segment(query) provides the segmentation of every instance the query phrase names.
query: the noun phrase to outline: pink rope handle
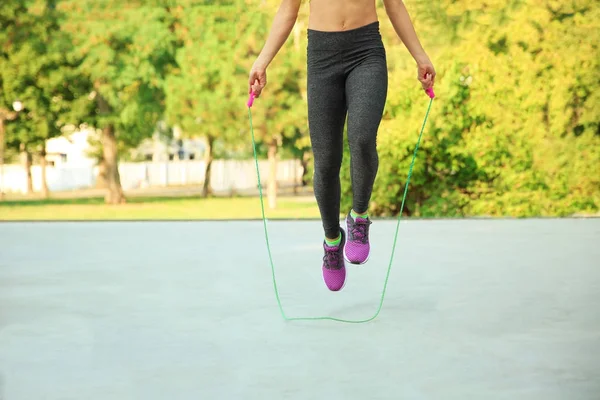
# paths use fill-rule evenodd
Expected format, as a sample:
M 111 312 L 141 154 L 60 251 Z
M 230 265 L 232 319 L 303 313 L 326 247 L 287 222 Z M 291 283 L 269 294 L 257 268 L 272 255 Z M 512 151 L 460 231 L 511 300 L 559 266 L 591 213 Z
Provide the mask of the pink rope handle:
M 433 88 L 430 88 L 426 90 L 427 95 L 432 99 L 435 97 L 435 92 L 434 94 Z

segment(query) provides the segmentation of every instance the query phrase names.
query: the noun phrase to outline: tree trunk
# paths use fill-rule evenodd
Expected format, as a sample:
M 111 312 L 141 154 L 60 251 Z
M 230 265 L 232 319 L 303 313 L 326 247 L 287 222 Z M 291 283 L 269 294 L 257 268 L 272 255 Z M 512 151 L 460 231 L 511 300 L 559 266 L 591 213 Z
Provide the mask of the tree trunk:
M 212 195 L 211 178 L 211 171 L 213 159 L 213 148 L 214 138 L 211 136 L 207 136 L 205 139 L 206 143 L 206 147 L 204 155 L 205 169 L 205 178 L 203 183 L 202 196 L 205 197 Z
M 4 164 L 5 144 L 5 127 L 4 122 L 5 122 L 4 118 L 0 116 L 0 178 L 2 182 L 2 186 L 0 189 L 0 200 L 4 200 L 6 182 L 5 184 Z
M 5 122 L 14 120 L 17 116 L 17 113 L 8 111 L 5 109 L 0 109 L 0 177 L 2 180 L 2 187 L 0 190 L 0 200 L 3 200 L 6 188 L 4 169 L 5 163 L 5 151 L 6 143 L 5 126 Z
M 293 172 L 293 191 L 294 195 L 297 195 L 298 193 L 299 183 L 297 180 L 297 170 L 296 163 L 294 163 Z
M 103 184 L 103 176 L 105 179 L 106 188 L 105 203 L 110 204 L 120 204 L 126 201 L 122 188 L 118 168 L 118 149 L 114 125 L 108 124 L 102 130 L 101 140 L 103 151 L 103 159 L 99 164 L 99 173 L 97 186 Z M 110 105 L 99 92 L 96 97 L 99 113 L 102 115 L 108 114 L 111 109 Z M 101 84 L 98 80 L 93 84 L 98 92 Z
M 277 161 L 276 159 L 278 146 L 277 139 L 273 138 L 269 143 L 268 152 L 269 169 L 268 190 L 267 195 L 269 207 L 272 209 L 275 209 L 277 204 L 276 197 L 277 199 Z
M 27 149 L 25 144 L 21 142 L 20 147 L 20 153 L 21 161 L 22 165 L 25 170 L 26 174 L 26 194 L 33 194 L 33 185 L 31 171 L 32 158 L 30 153 Z
M 47 183 L 47 162 L 46 158 L 45 141 L 40 155 L 41 177 L 42 198 L 46 199 L 49 197 L 49 191 Z
M 110 204 L 118 204 L 125 203 L 126 200 L 122 188 L 120 180 L 120 175 L 118 169 L 118 157 L 117 142 L 114 131 L 114 125 L 107 125 L 102 132 L 102 139 L 104 160 L 106 168 L 107 190 L 105 197 L 105 203 Z
M 32 171 L 31 173 L 32 163 L 32 156 L 30 152 L 26 151 L 25 156 L 26 154 L 26 159 L 25 157 L 26 162 L 27 184 L 27 192 L 28 194 L 32 194 L 34 192 L 33 188 Z
M 308 185 L 308 176 L 307 178 L 310 158 L 310 155 L 308 151 L 304 151 L 301 160 L 302 172 L 301 183 L 302 187 L 304 187 Z
M 98 189 L 106 189 L 108 188 L 107 177 L 107 169 L 105 161 L 103 157 L 98 163 L 98 176 L 97 176 L 95 188 Z

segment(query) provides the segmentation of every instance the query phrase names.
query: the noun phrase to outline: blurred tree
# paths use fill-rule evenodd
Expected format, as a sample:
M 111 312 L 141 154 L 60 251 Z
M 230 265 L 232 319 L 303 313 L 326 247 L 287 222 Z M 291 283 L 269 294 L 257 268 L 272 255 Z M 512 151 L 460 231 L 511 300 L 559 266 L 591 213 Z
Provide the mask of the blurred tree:
M 174 64 L 174 55 L 177 44 L 174 32 L 174 20 L 170 12 L 173 1 L 143 1 L 139 0 L 124 2 L 113 0 L 64 0 L 59 3 L 59 8 L 68 15 L 68 20 L 63 24 L 64 29 L 73 35 L 77 52 L 85 58 L 79 71 L 92 82 L 93 90 L 90 96 L 94 100 L 93 108 L 86 119 L 87 124 L 102 129 L 103 158 L 107 184 L 106 203 L 117 204 L 125 201 L 118 169 L 119 147 L 129 148 L 136 146 L 145 138 L 151 135 L 164 111 L 164 80 Z
M 577 212 L 595 212 L 600 206 L 600 97 L 597 92 L 600 63 L 598 56 L 598 33 L 600 26 L 600 11 L 591 0 L 578 0 L 568 3 L 528 0 L 501 19 L 501 23 L 491 23 L 488 14 L 482 13 L 477 17 L 475 27 L 465 34 L 461 45 L 456 48 L 456 58 L 464 67 L 464 79 L 472 86 L 468 113 L 479 116 L 481 123 L 471 126 L 465 144 L 465 150 L 476 156 L 480 167 L 490 179 L 472 187 L 474 194 L 469 213 L 479 214 L 524 216 L 537 215 L 568 215 Z
M 267 85 L 253 109 L 253 115 L 256 139 L 267 147 L 267 155 L 269 162 L 269 175 L 267 181 L 267 195 L 270 208 L 275 208 L 277 191 L 276 177 L 278 150 L 285 143 L 303 151 L 309 147 L 306 101 L 306 69 L 305 38 L 301 33 L 306 27 L 306 9 L 302 10 L 288 39 L 267 70 Z M 262 49 L 269 33 L 278 3 L 273 1 L 262 1 L 259 5 L 255 5 L 253 11 L 239 16 L 236 25 L 236 31 L 247 33 L 234 52 L 236 59 L 240 59 L 244 68 L 240 70 L 238 82 L 245 82 L 245 85 L 237 84 L 239 98 L 248 98 L 247 87 L 248 73 L 252 64 Z
M 215 148 L 232 149 L 244 144 L 245 154 L 250 155 L 248 125 L 236 123 L 247 98 L 247 78 L 250 67 L 260 51 L 268 33 L 277 7 L 276 2 L 235 0 L 212 2 L 210 6 L 203 6 L 192 0 L 181 0 L 171 11 L 177 21 L 176 32 L 182 45 L 177 52 L 178 67 L 167 79 L 167 113 L 170 124 L 180 123 L 187 135 L 201 135 L 206 139 L 204 196 L 210 194 L 210 170 Z M 276 163 L 278 148 L 283 145 L 296 146 L 296 140 L 306 134 L 305 107 L 302 102 L 305 97 L 302 80 L 304 68 L 301 49 L 301 21 L 286 45 L 278 55 L 269 69 L 268 87 L 253 109 L 258 146 L 266 145 L 270 165 L 267 183 L 269 203 L 273 209 L 276 204 Z M 239 9 L 246 9 L 245 13 L 239 13 Z M 283 139 L 294 138 L 292 142 Z
M 600 109 L 597 78 L 600 74 L 598 51 L 598 33 L 600 13 L 591 0 L 578 0 L 567 4 L 537 0 L 477 3 L 450 0 L 436 3 L 436 16 L 428 19 L 432 25 L 438 20 L 441 26 L 427 26 L 425 32 L 452 32 L 445 47 L 432 47 L 433 60 L 439 75 L 436 87 L 437 98 L 423 140 L 408 195 L 408 213 L 427 216 L 448 215 L 502 215 L 521 216 L 544 215 L 567 215 L 579 212 L 596 212 L 600 206 Z M 427 103 L 414 79 L 414 68 L 403 48 L 399 55 L 394 40 L 387 38 L 390 70 L 390 92 L 379 139 L 380 169 L 371 207 L 373 213 L 388 215 L 398 213 L 410 160 Z M 351 206 L 349 173 L 344 173 L 344 207 Z M 422 35 L 427 48 L 431 40 L 442 45 L 443 39 Z M 420 1 L 414 1 L 417 12 L 427 13 Z
M 428 216 L 449 215 L 567 215 L 579 212 L 597 212 L 600 207 L 600 59 L 598 55 L 600 11 L 593 0 L 570 1 L 524 0 L 473 2 L 465 0 L 406 0 L 408 9 L 438 72 L 435 103 L 419 153 L 409 192 L 407 214 Z M 118 170 L 119 154 L 155 132 L 158 120 L 167 119 L 171 126 L 180 126 L 186 135 L 206 137 L 206 177 L 210 177 L 210 161 L 217 156 L 252 156 L 245 110 L 248 71 L 263 46 L 280 1 L 274 0 L 137 0 L 128 2 L 80 0 L 3 0 L 0 5 L 0 165 L 4 162 L 4 142 L 11 152 L 22 150 L 26 154 L 43 149 L 43 140 L 61 133 L 61 128 L 83 122 L 102 132 L 100 157 L 107 181 L 107 203 L 124 201 Z M 291 36 L 268 69 L 268 86 L 252 110 L 260 156 L 269 158 L 268 195 L 270 207 L 276 207 L 276 158 L 286 156 L 301 157 L 310 175 L 310 143 L 306 113 L 306 34 L 308 5 L 304 4 Z M 390 83 L 387 104 L 379 136 L 380 167 L 370 211 L 381 216 L 398 213 L 410 160 L 428 101 L 416 80 L 414 62 L 398 38 L 379 1 L 382 34 L 387 48 Z M 342 173 L 344 209 L 352 205 L 347 144 Z M 210 179 L 205 180 L 204 195 L 210 194 Z M 32 158 L 27 155 L 24 160 L 28 167 Z
M 209 196 L 212 192 L 210 177 L 216 142 L 220 142 L 225 148 L 233 146 L 240 137 L 240 126 L 233 123 L 242 105 L 237 87 L 241 82 L 234 78 L 240 74 L 240 62 L 231 56 L 241 33 L 235 30 L 235 21 L 238 17 L 239 7 L 243 7 L 243 1 L 217 1 L 209 6 L 199 5 L 193 0 L 179 0 L 177 7 L 172 7 L 171 12 L 176 21 L 175 32 L 181 44 L 176 53 L 177 67 L 166 80 L 166 113 L 169 124 L 179 124 L 186 136 L 202 136 L 205 140 L 205 163 L 203 196 Z
M 71 40 L 60 28 L 61 13 L 56 10 L 54 0 L 36 0 L 20 1 L 8 0 L 0 5 L 0 18 L 2 22 L 0 40 L 3 44 L 0 59 L 0 82 L 2 86 L 1 108 L 5 117 L 10 116 L 6 112 L 9 107 L 13 109 L 11 117 L 14 121 L 6 130 L 0 129 L 2 133 L 6 132 L 1 141 L 3 146 L 6 140 L 9 146 L 19 150 L 26 170 L 28 193 L 33 191 L 31 171 L 32 152 L 39 152 L 42 170 L 42 195 L 47 198 L 49 192 L 46 180 L 46 164 L 45 143 L 50 138 L 61 135 L 61 131 L 67 124 L 76 122 L 77 109 L 80 105 L 86 93 L 86 82 L 80 78 L 76 70 L 80 60 L 71 50 Z

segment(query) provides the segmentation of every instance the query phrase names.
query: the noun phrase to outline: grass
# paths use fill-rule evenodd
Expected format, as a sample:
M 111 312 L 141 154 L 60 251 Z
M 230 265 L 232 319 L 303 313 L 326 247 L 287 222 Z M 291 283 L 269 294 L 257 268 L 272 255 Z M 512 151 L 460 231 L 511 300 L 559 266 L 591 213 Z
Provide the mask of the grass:
M 126 204 L 112 206 L 104 204 L 103 199 L 98 197 L 93 198 L 61 199 L 6 201 L 0 203 L 0 221 L 13 221 L 17 220 L 36 221 L 87 220 L 212 220 L 235 219 L 256 219 L 261 218 L 260 199 L 253 197 L 221 198 L 159 197 L 135 197 L 129 198 Z M 270 210 L 265 198 L 265 214 L 268 219 L 308 219 L 319 218 L 319 213 L 315 200 L 302 197 L 279 197 L 276 209 Z

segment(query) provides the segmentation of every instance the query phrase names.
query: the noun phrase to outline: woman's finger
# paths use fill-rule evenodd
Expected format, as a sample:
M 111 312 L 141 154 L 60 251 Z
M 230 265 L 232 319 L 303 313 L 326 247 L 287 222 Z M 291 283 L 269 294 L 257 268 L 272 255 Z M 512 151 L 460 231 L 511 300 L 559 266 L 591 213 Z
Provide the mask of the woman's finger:
M 249 91 L 250 93 L 256 89 L 255 85 L 257 81 L 256 76 L 257 75 L 253 72 L 252 72 L 249 78 Z

